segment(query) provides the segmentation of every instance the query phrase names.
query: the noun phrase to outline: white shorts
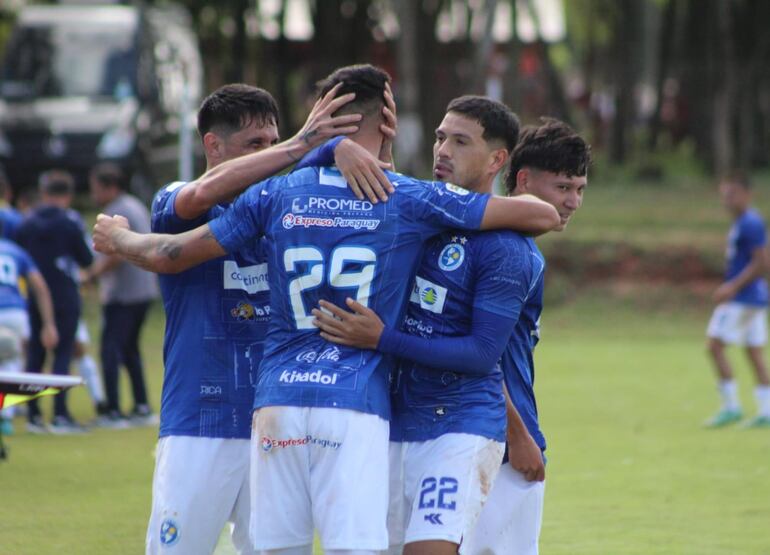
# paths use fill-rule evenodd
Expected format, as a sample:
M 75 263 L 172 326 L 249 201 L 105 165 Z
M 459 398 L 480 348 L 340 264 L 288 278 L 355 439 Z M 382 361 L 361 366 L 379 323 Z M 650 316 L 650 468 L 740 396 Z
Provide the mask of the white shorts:
M 460 545 L 460 553 L 467 553 L 463 540 L 472 530 L 484 504 L 501 465 L 505 444 L 481 436 L 461 433 L 449 433 L 432 440 L 421 442 L 405 442 L 399 445 L 394 443 L 391 452 L 391 464 L 395 464 L 391 484 L 394 489 L 389 509 L 388 521 L 391 546 L 429 540 L 444 540 Z M 398 486 L 398 474 L 402 475 L 400 491 L 394 491 Z
M 767 308 L 732 302 L 720 304 L 715 308 L 707 329 L 707 337 L 718 339 L 725 343 L 742 346 L 757 347 L 767 344 Z
M 157 445 L 155 470 L 153 479 L 152 510 L 146 537 L 146 554 L 176 553 L 180 555 L 209 555 L 214 552 L 223 527 L 228 521 L 232 523 L 231 538 L 239 554 L 254 554 L 248 534 L 250 510 L 249 481 L 249 440 L 192 437 L 184 436 L 168 436 L 160 439 Z
M 258 550 L 279 549 L 312 544 L 316 528 L 324 550 L 337 549 L 380 550 L 387 548 L 386 522 L 388 498 L 388 422 L 377 416 L 347 409 L 271 406 L 255 411 L 252 432 L 252 459 L 251 490 L 253 510 L 250 529 L 255 546 Z
M 26 340 L 29 338 L 30 334 L 29 316 L 26 310 L 21 308 L 8 308 L 4 309 L 0 309 L 0 326 L 9 328 L 15 332 L 21 339 Z
M 545 482 L 529 482 L 507 463 L 502 466 L 474 530 L 469 539 L 467 554 L 472 555 L 537 555 L 539 538 L 542 522 Z
M 87 327 L 84 320 L 80 319 L 77 327 L 76 334 L 75 338 L 76 342 L 86 345 L 90 344 L 90 335 Z

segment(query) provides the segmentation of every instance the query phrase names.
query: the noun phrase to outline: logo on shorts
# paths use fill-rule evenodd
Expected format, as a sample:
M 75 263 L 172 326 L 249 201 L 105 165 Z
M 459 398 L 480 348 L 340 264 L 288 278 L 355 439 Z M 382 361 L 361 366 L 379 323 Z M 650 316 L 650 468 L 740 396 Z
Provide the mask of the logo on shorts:
M 269 452 L 272 450 L 273 446 L 273 441 L 271 438 L 267 437 L 263 437 L 261 440 L 261 447 L 264 452 Z
M 439 513 L 432 513 L 424 515 L 424 520 L 433 524 L 443 525 L 443 521 L 442 523 L 441 518 L 442 515 Z
M 179 533 L 179 528 L 176 522 L 171 519 L 166 519 L 161 523 L 160 536 L 160 541 L 163 546 L 171 546 L 175 544 L 179 541 L 180 534 Z
M 457 237 L 453 237 L 453 242 L 445 246 L 442 250 L 439 257 L 439 267 L 445 271 L 454 271 L 462 265 L 465 257 L 465 251 L 462 243 L 467 241 L 464 237 L 460 239 L 462 244 L 456 244 Z
M 336 450 L 342 445 L 342 442 L 314 437 L 311 434 L 304 437 L 298 438 L 276 439 L 265 436 L 261 439 L 261 447 L 264 452 L 269 452 L 276 448 L 284 448 L 307 445 Z

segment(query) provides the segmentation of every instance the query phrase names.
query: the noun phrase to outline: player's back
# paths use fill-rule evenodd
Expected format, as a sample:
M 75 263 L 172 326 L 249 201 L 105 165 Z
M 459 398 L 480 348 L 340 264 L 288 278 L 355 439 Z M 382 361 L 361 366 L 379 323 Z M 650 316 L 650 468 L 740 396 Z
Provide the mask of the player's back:
M 212 222 L 214 234 L 227 250 L 233 236 L 263 233 L 269 241 L 268 261 L 272 316 L 259 375 L 255 407 L 270 405 L 317 406 L 347 408 L 389 417 L 388 382 L 390 365 L 379 353 L 333 345 L 321 338 L 312 322 L 311 310 L 323 299 L 344 307 L 346 298 L 350 297 L 376 311 L 388 326 L 399 322 L 415 266 L 425 239 L 451 226 L 478 228 L 487 199 L 479 195 L 457 194 L 440 183 L 426 183 L 395 174 L 388 174 L 397 191 L 388 202 L 375 204 L 355 197 L 335 168 L 307 168 L 289 175 L 271 179 L 252 189 L 234 204 L 232 216 L 220 224 Z

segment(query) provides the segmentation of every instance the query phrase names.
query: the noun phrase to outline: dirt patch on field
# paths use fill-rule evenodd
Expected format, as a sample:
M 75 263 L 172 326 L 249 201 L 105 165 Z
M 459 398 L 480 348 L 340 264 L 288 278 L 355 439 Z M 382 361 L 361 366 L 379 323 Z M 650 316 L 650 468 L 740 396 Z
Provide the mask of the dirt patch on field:
M 710 288 L 721 279 L 723 259 L 713 253 L 706 253 L 689 246 L 665 247 L 652 250 L 644 249 L 623 243 L 609 243 L 605 244 L 593 243 L 560 242 L 549 245 L 543 249 L 547 260 L 549 273 L 554 273 L 570 281 L 605 281 L 690 284 L 697 286 Z

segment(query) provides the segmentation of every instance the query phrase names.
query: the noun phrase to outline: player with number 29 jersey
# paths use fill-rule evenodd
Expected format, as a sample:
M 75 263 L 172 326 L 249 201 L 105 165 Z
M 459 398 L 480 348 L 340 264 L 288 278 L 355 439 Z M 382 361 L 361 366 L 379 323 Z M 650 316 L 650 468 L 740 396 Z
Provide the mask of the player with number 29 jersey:
M 322 339 L 313 325 L 311 311 L 321 299 L 344 305 L 345 297 L 351 297 L 377 311 L 391 327 L 399 321 L 414 267 L 425 239 L 447 228 L 478 229 L 488 196 L 455 191 L 443 183 L 422 181 L 396 174 L 387 174 L 398 190 L 388 203 L 375 204 L 355 198 L 335 168 L 308 168 L 287 176 L 274 178 L 251 189 L 234 203 L 231 210 L 209 224 L 213 234 L 226 251 L 233 251 L 256 236 L 264 234 L 268 239 L 268 267 L 273 315 L 265 344 L 263 363 L 260 369 L 255 406 L 281 405 L 347 408 L 389 418 L 388 382 L 390 365 L 379 353 L 331 345 Z

